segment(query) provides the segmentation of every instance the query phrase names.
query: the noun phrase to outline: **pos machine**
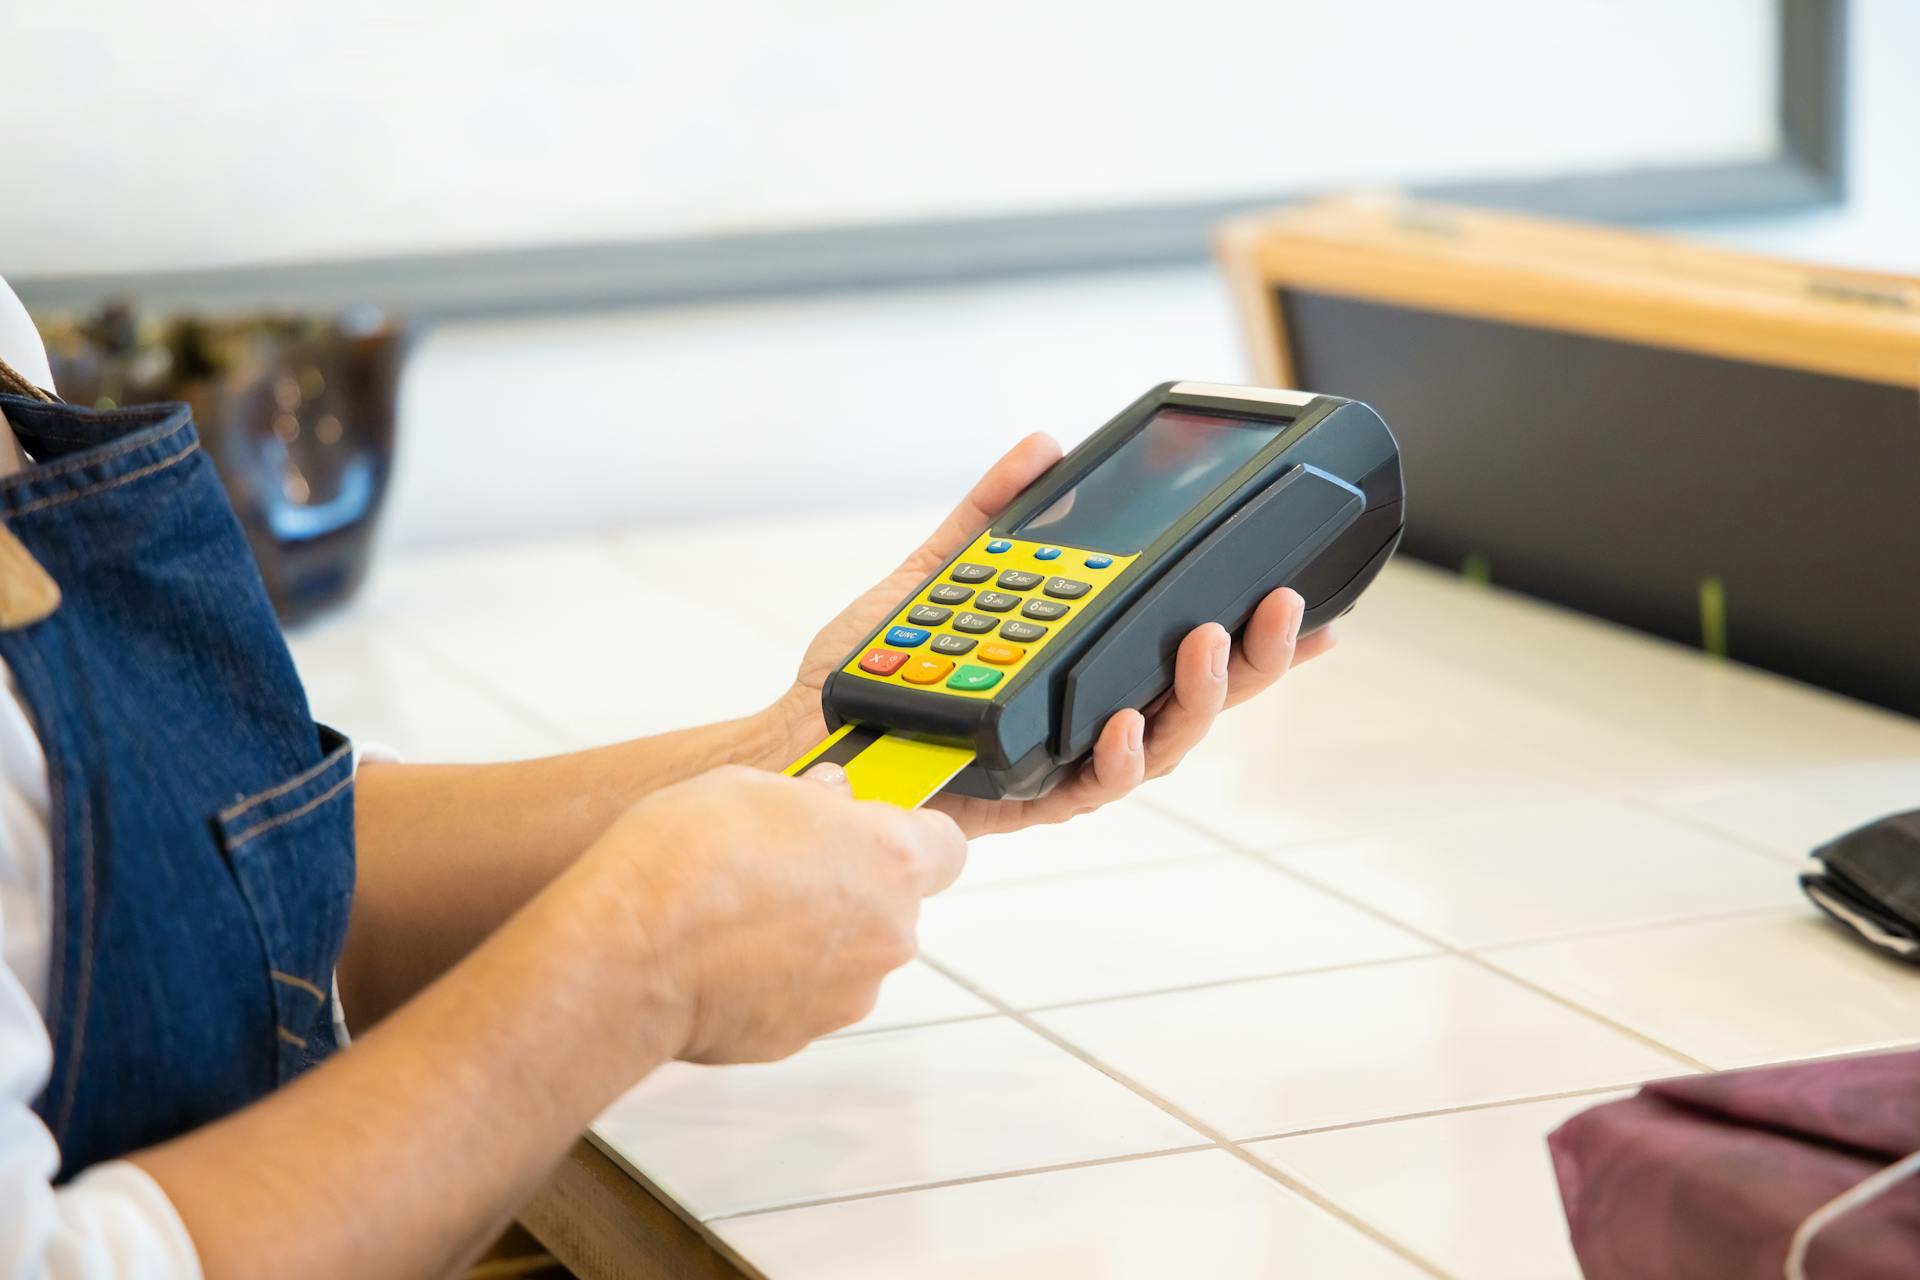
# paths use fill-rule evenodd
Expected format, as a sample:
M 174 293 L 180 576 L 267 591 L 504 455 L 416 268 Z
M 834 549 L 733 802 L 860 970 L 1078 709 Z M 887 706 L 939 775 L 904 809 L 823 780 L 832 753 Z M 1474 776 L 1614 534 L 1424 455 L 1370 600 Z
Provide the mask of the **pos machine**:
M 1266 593 L 1288 585 L 1305 599 L 1304 633 L 1347 611 L 1393 553 L 1403 528 L 1403 489 L 1397 444 L 1382 418 L 1364 403 L 1301 391 L 1180 382 L 1160 384 L 1136 400 L 1033 483 L 971 544 L 908 595 L 824 683 L 822 704 L 831 735 L 787 769 L 792 775 L 828 760 L 845 767 L 856 796 L 916 806 L 941 788 L 974 797 L 1026 799 L 1043 794 L 1088 756 L 1103 723 L 1119 709 L 1145 707 L 1172 686 L 1176 646 L 1192 628 L 1213 621 L 1237 633 Z

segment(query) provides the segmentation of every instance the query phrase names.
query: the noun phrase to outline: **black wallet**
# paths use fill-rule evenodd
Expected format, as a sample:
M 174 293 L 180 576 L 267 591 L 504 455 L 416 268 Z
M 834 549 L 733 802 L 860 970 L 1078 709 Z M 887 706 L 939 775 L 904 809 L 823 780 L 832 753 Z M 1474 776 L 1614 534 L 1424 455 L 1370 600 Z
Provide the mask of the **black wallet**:
M 1920 810 L 1887 816 L 1846 833 L 1812 852 L 1821 867 L 1800 877 L 1803 890 L 1816 905 L 1876 949 L 1920 965 Z

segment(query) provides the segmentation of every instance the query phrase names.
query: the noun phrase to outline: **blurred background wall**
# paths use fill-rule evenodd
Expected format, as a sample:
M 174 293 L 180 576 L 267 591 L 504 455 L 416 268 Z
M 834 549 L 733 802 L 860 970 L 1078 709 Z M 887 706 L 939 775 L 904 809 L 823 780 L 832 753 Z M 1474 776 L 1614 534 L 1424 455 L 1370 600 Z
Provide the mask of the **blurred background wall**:
M 14 57 L 0 127 L 11 169 L 0 211 L 0 267 L 31 303 L 129 279 L 144 294 L 204 284 L 224 302 L 304 305 L 333 284 L 382 303 L 382 263 L 437 259 L 449 307 L 423 330 L 401 385 L 400 455 L 382 540 L 416 546 L 828 507 L 867 493 L 867 475 L 882 475 L 890 503 L 954 496 L 1002 445 L 1033 429 L 1075 438 L 1155 380 L 1244 377 L 1239 338 L 1199 236 L 1218 214 L 1279 196 L 1355 186 L 1541 183 L 1581 175 L 1761 166 L 1778 145 L 1780 8 L 1769 0 L 1500 0 L 1468 6 L 1404 0 L 1207 0 L 1120 9 L 1083 0 L 911 7 L 874 0 L 677 5 L 558 0 L 539 6 L 338 3 L 321 10 L 70 0 L 10 16 Z M 1660 198 L 1618 210 L 1734 243 L 1856 265 L 1919 271 L 1920 8 L 1906 0 L 1854 0 L 1844 80 L 1846 194 L 1841 203 L 1768 212 L 1792 199 Z M 541 246 L 614 246 L 610 276 L 639 273 L 644 306 L 593 289 L 591 254 L 545 305 L 526 291 L 486 306 L 492 270 L 538 272 Z M 730 274 L 729 237 L 781 234 L 762 273 Z M 303 263 L 303 273 L 232 276 L 231 268 Z M 877 262 L 873 247 L 900 241 L 899 261 Z M 1611 187 L 1587 211 L 1608 214 Z

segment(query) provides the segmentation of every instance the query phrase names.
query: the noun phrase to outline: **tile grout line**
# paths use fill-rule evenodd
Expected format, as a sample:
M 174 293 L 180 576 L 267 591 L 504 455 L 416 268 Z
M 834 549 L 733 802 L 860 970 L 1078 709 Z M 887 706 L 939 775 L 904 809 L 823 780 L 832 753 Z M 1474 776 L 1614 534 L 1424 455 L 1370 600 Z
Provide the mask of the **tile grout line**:
M 829 1043 L 855 1039 L 861 1037 L 987 1020 L 1002 1016 L 996 1009 L 983 1010 L 871 1027 L 851 1027 L 819 1037 L 814 1043 Z
M 1135 862 L 1049 871 L 1026 876 L 1017 876 L 968 884 L 963 879 L 942 892 L 941 896 L 956 895 L 969 896 L 1050 884 L 1092 876 L 1118 875 L 1133 871 L 1145 872 L 1233 859 L 1237 851 L 1221 846 L 1194 853 L 1172 855 Z
M 701 1220 L 704 1225 L 735 1221 L 796 1210 L 819 1208 L 933 1190 L 1008 1180 L 1026 1176 L 1101 1167 L 1215 1150 L 1216 1144 L 1204 1142 L 1188 1145 L 983 1173 L 838 1195 L 821 1196 L 812 1199 L 772 1204 L 715 1215 Z
M 1220 1136 L 1204 1144 L 990 1173 L 768 1206 L 715 1216 L 707 1221 L 718 1222 L 933 1189 L 1217 1149 L 1248 1159 L 1239 1148 L 1297 1137 L 1375 1127 L 1436 1117 L 1497 1110 L 1557 1100 L 1593 1097 L 1638 1087 L 1643 1081 L 1631 1081 L 1490 1100 L 1268 1133 L 1237 1139 Z M 1036 1033 L 1169 1113 L 1205 1137 L 1215 1131 L 1167 1104 L 1152 1093 L 1021 1016 L 1136 998 L 1283 978 L 1433 959 L 1433 952 L 1350 963 L 1303 971 L 1291 971 L 1220 980 L 1158 991 L 1092 998 L 1088 1000 L 1016 1009 L 996 1000 L 940 963 L 921 957 L 933 969 L 992 1005 L 990 1011 L 839 1034 L 829 1040 L 1006 1017 Z M 1250 1159 L 1256 1169 L 1345 1220 L 1349 1217 L 1336 1206 L 1321 1205 L 1321 1197 L 1310 1189 L 1297 1187 L 1289 1177 L 1277 1176 L 1255 1156 Z M 1807 1061 L 1885 1053 L 1885 1046 L 1817 1055 Z M 1371 1238 L 1379 1233 L 1367 1223 L 1354 1224 Z M 1738 914 L 1760 914 L 1782 908 L 1749 909 Z M 1496 972 L 1525 986 L 1525 982 L 1496 968 Z M 1461 952 L 1464 959 L 1478 958 Z
M 1646 1046 L 1666 1054 L 1691 1069 L 1708 1074 L 1714 1073 L 1717 1069 L 1703 1060 L 1670 1046 L 1650 1035 L 1639 1031 L 1602 1012 L 1587 1007 L 1570 998 L 1511 971 L 1478 954 L 1460 953 L 1462 958 L 1487 972 L 1505 979 L 1571 1011 L 1581 1014 Z
M 1453 1280 L 1450 1274 L 1409 1247 L 1306 1184 L 1270 1166 L 1242 1148 L 1225 1135 L 1118 1070 L 1096 1058 L 1026 1014 L 1012 1007 L 940 963 L 921 957 L 924 963 L 995 1008 L 1019 1025 L 1140 1097 L 1264 1176 L 1352 1228 L 1405 1261 L 1441 1280 Z
M 458 693 L 474 700 L 472 704 L 509 721 L 520 735 L 537 735 L 537 740 L 521 741 L 507 761 L 519 761 L 570 751 L 568 733 L 563 727 L 504 692 L 495 682 L 489 681 L 451 657 L 436 644 L 419 636 L 404 620 L 396 620 L 374 633 L 375 638 L 407 657 L 425 663 Z M 490 764 L 503 761 L 487 760 L 473 763 Z
M 1538 768 L 1539 776 L 1601 800 L 1675 823 L 1739 848 L 1776 866 L 1807 859 L 1807 853 L 1790 854 L 1756 839 L 1674 807 L 1659 798 L 1660 793 L 1646 793 L 1609 774 L 1593 768 L 1550 758 L 1545 768 Z M 1145 804 L 1166 816 L 1178 818 L 1194 829 L 1227 844 L 1239 843 L 1190 820 L 1168 801 L 1143 798 Z M 1552 750 L 1552 743 L 1530 739 L 1525 752 L 1505 751 L 1516 759 L 1531 765 L 1530 756 L 1544 755 Z M 1372 834 L 1418 824 L 1418 818 L 1387 823 L 1362 834 Z M 1845 769 L 1849 764 L 1832 764 L 1789 770 L 1794 773 Z M 1300 847 L 1325 842 L 1320 838 L 1298 840 Z M 1716 764 L 1730 763 L 1718 757 L 1702 757 Z M 1477 735 L 1497 743 L 1503 740 L 1475 731 Z M 1771 768 L 1768 777 L 1783 771 Z
M 1325 1124 L 1258 1135 L 1235 1140 L 1247 1146 L 1306 1136 L 1371 1128 L 1440 1117 L 1498 1110 L 1546 1102 L 1596 1096 L 1637 1088 L 1644 1082 L 1636 1080 L 1626 1082 L 1434 1108 L 1428 1110 Z
M 488 678 L 422 634 L 403 619 L 395 622 L 391 633 L 404 638 L 406 644 L 448 676 L 451 681 L 484 700 L 487 704 L 552 740 L 539 745 L 538 750 L 543 753 L 562 752 L 573 749 L 565 745 L 571 741 L 568 729 L 536 708 L 523 703 L 505 690 L 500 682 Z
M 1421 825 L 1422 819 L 1414 818 L 1336 836 L 1315 836 L 1270 848 L 1256 847 L 1228 837 L 1187 816 L 1166 801 L 1141 796 L 1138 803 L 1235 854 L 1252 857 L 1281 868 L 1306 884 L 1334 894 L 1353 905 L 1368 906 L 1306 873 L 1284 864 L 1281 860 L 1337 844 L 1392 835 Z M 1575 790 L 1588 791 L 1598 800 L 1669 821 L 1763 859 L 1770 867 L 1786 867 L 1788 859 L 1777 850 L 1677 811 L 1668 811 L 1655 801 L 1587 785 L 1571 772 L 1559 781 L 1576 780 Z M 1616 934 L 1741 914 L 1786 910 L 1778 907 L 1715 908 L 1682 917 L 1630 924 L 1606 925 L 1532 938 L 1514 939 L 1489 944 L 1441 945 L 1463 952 Z M 1392 924 L 1425 937 L 1418 928 L 1369 905 L 1368 910 Z M 1450 819 L 1503 811 L 1500 807 L 1445 814 Z M 1548 807 L 1544 801 L 1521 807 Z
M 1700 1060 L 1615 1020 L 1609 1016 L 1512 974 L 1474 952 L 1457 947 L 1413 925 L 1399 920 L 1344 892 L 1318 883 L 1290 868 L 1238 843 L 1230 845 L 1238 853 L 1277 874 L 1326 894 L 1365 914 L 1410 934 L 1445 954 L 1458 958 L 1530 991 L 1694 1069 L 1710 1072 L 1714 1069 Z M 1195 823 L 1188 822 L 1189 826 L 1199 829 Z
M 1497 941 L 1463 948 L 1468 953 L 1483 955 L 1568 942 L 1613 939 L 1632 934 L 1665 931 L 1701 925 L 1768 916 L 1802 918 L 1794 905 L 1778 905 L 1724 908 L 1697 914 L 1653 920 L 1630 926 L 1618 926 L 1574 931 L 1558 935 Z
M 1660 799 L 1657 793 L 1637 802 L 1647 812 L 1689 828 L 1700 834 L 1708 835 L 1733 844 L 1764 859 L 1771 865 L 1785 867 L 1810 861 L 1811 851 L 1791 854 L 1745 834 L 1721 827 L 1704 818 L 1675 807 Z
M 1510 938 L 1480 943 L 1449 943 L 1376 906 L 1370 908 L 1378 917 L 1422 939 L 1432 936 L 1434 943 L 1465 955 L 1599 939 L 1747 917 L 1787 914 L 1797 909 L 1791 904 L 1708 908 L 1682 915 L 1658 918 L 1627 924 L 1613 924 L 1573 928 L 1562 932 Z M 1281 870 L 1307 885 L 1356 906 L 1365 904 L 1337 886 L 1284 862 L 1293 852 L 1248 850 L 1251 856 Z
M 1780 852 L 1741 833 L 1735 832 L 1676 808 L 1670 808 L 1658 799 L 1658 793 L 1639 792 L 1625 782 L 1591 768 L 1555 762 L 1554 771 L 1563 775 L 1582 789 L 1629 809 L 1666 820 L 1763 858 L 1771 865 L 1780 866 L 1785 860 Z
M 1037 1014 L 1110 1004 L 1132 999 L 1174 995 L 1290 978 L 1297 978 L 1375 968 L 1435 958 L 1433 951 L 1419 951 L 1303 968 L 1292 968 L 1199 981 L 1185 984 L 1030 1005 L 1008 1006 L 1019 1013 Z
M 1559 933 L 1480 944 L 1453 944 L 1282 861 L 1288 858 L 1357 839 L 1370 839 L 1419 826 L 1419 818 L 1362 830 L 1348 835 L 1310 838 L 1272 848 L 1257 847 L 1226 837 L 1159 801 L 1142 798 L 1140 803 L 1221 846 L 1228 854 L 1251 858 L 1307 886 L 1333 896 L 1447 953 L 1469 955 L 1482 951 L 1607 936 L 1729 917 L 1789 910 L 1784 906 L 1714 908 L 1687 915 L 1637 923 L 1595 926 Z M 1713 828 L 1694 824 L 1701 834 L 1710 834 L 1730 843 L 1740 843 Z M 1452 818 L 1497 810 L 1472 810 L 1444 816 Z M 1771 865 L 1780 866 L 1783 860 L 1776 855 L 1763 855 Z M 1064 873 L 1060 875 L 1106 874 L 1102 869 L 1089 872 Z M 1748 844 L 1741 851 L 1754 854 L 1760 847 Z M 1151 865 L 1171 865 L 1173 860 Z
M 1281 979 L 1358 970 L 1435 958 L 1433 951 L 1421 951 L 1300 969 L 1288 969 L 1199 981 L 1177 986 L 1125 992 L 1035 1005 L 1014 1005 L 996 1000 L 989 1009 L 866 1028 L 846 1029 L 820 1037 L 820 1041 L 837 1041 L 863 1036 L 984 1020 L 1014 1013 L 1037 1014 L 1115 1003 L 1126 1000 L 1187 993 Z M 949 976 L 948 963 L 923 951 L 916 958 L 945 977 Z M 960 984 L 972 994 L 975 989 L 969 984 Z
M 1808 858 L 1806 854 L 1787 854 L 1775 847 L 1668 805 L 1655 795 L 1642 794 L 1602 773 L 1577 766 L 1558 764 L 1538 771 L 1539 778 L 1594 800 L 1667 821 L 1759 857 L 1775 868 Z M 1548 801 L 1527 801 L 1520 805 L 1479 805 L 1438 814 L 1397 819 L 1349 830 L 1339 835 L 1313 835 L 1291 840 L 1273 848 L 1257 850 L 1186 815 L 1178 805 L 1165 799 L 1139 797 L 1139 803 L 1221 844 L 1270 856 L 1286 856 L 1328 844 L 1390 835 L 1438 818 L 1461 818 L 1519 808 L 1548 807 Z
M 996 1001 L 990 1009 L 868 1028 L 842 1030 L 820 1038 L 827 1041 L 975 1021 L 1004 1016 L 1009 1013 L 1040 1014 L 1098 1006 L 1132 1000 L 1212 990 L 1247 984 L 1347 972 L 1435 959 L 1441 954 L 1430 949 L 1300 969 L 1283 969 L 1194 982 L 1176 986 L 1139 990 L 1031 1005 Z M 917 958 L 946 977 L 950 963 L 923 951 Z M 975 989 L 969 984 L 963 984 L 971 992 Z
M 491 679 L 424 634 L 422 621 L 411 610 L 396 610 L 379 633 L 394 637 L 403 637 L 406 643 L 447 671 L 453 681 L 486 700 L 495 708 L 554 739 L 541 747 L 542 752 L 571 751 L 572 731 L 536 706 L 524 703 L 499 681 Z M 602 567 L 621 576 L 645 577 L 636 568 L 628 569 L 628 558 L 620 552 L 620 530 L 598 530 L 582 536 L 606 563 Z

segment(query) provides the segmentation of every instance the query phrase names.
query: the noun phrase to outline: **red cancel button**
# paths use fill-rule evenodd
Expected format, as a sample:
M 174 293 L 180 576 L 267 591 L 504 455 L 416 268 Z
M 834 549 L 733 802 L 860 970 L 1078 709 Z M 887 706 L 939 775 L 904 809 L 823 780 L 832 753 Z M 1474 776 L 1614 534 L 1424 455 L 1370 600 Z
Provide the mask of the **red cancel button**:
M 910 655 L 904 652 L 881 648 L 876 648 L 866 653 L 857 664 L 861 670 L 879 676 L 890 676 L 909 660 Z

